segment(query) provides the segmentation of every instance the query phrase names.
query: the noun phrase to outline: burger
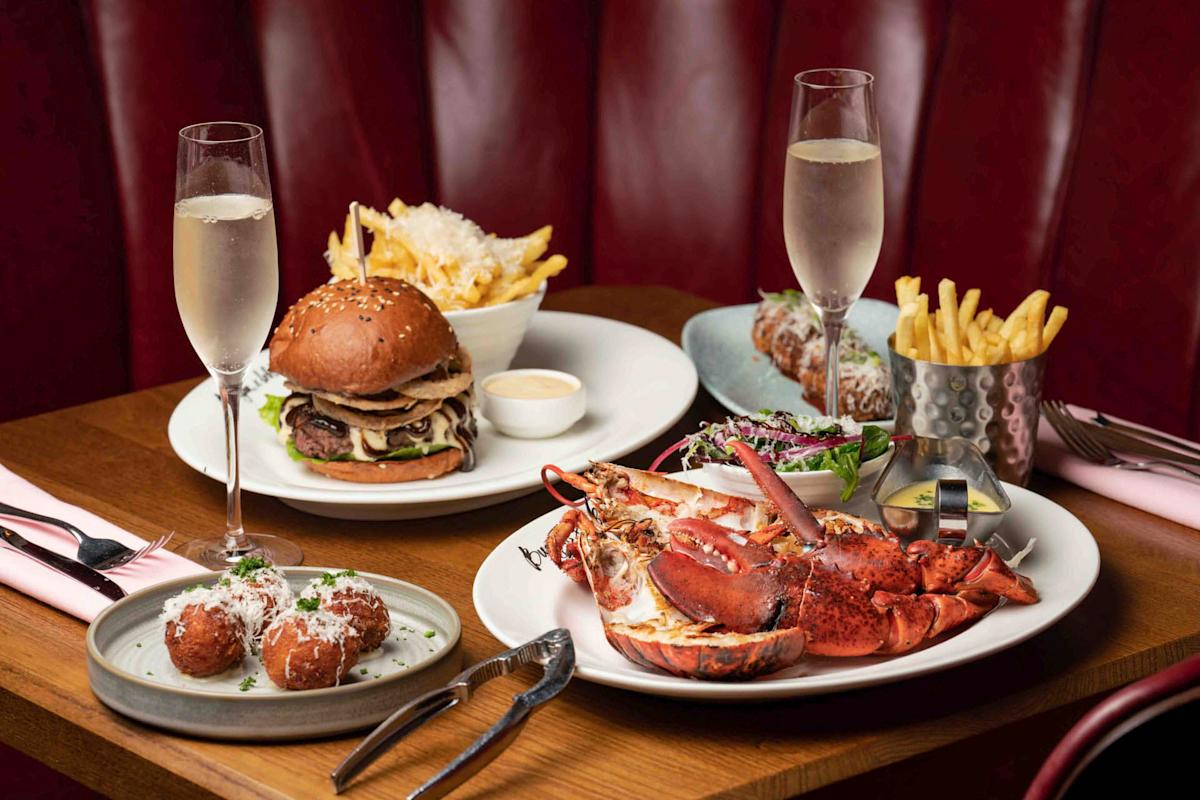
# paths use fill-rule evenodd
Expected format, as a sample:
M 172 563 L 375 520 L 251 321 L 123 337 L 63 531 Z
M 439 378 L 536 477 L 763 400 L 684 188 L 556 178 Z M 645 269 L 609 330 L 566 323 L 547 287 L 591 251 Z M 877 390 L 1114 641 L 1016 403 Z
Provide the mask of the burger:
M 274 426 L 292 458 L 329 477 L 356 482 L 383 483 L 435 478 L 456 470 L 469 471 L 475 464 L 473 447 L 477 430 L 474 416 L 470 357 L 458 342 L 452 327 L 426 295 L 403 280 L 372 276 L 365 281 L 344 281 L 323 285 L 301 298 L 289 309 L 269 342 L 270 369 L 286 378 L 287 396 L 269 396 L 260 416 Z

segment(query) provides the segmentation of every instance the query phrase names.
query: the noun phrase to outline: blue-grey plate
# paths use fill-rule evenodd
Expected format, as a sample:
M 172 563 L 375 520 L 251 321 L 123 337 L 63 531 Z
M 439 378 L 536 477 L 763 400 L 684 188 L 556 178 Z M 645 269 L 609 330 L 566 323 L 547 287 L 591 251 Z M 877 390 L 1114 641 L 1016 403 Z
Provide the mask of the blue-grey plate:
M 747 414 L 762 409 L 781 410 L 796 414 L 819 415 L 821 411 L 803 400 L 801 385 L 780 373 L 768 356 L 756 351 L 751 335 L 756 304 L 720 307 L 698 314 L 686 322 L 682 336 L 683 348 L 696 366 L 701 383 L 710 394 L 735 414 Z M 886 359 L 888 337 L 894 330 L 899 311 L 895 304 L 871 299 L 861 299 L 850 311 L 847 322 L 873 349 Z M 880 425 L 889 429 L 893 421 L 889 420 Z

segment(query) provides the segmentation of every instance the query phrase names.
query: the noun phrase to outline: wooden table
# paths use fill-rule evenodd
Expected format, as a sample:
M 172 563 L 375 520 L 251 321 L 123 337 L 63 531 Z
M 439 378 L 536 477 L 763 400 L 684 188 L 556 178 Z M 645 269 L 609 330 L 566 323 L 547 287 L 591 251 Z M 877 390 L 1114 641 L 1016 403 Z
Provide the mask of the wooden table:
M 1011 734 L 1057 710 L 1068 709 L 1055 734 L 1095 696 L 1200 651 L 1200 534 L 1050 478 L 1037 475 L 1033 487 L 1074 512 L 1095 534 L 1104 561 L 1099 582 L 1089 598 L 1065 620 L 1028 642 L 994 657 L 928 677 L 847 694 L 762 704 L 706 705 L 645 696 L 576 681 L 532 721 L 517 742 L 490 767 L 459 790 L 457 797 L 496 795 L 572 797 L 660 795 L 785 797 L 894 765 L 843 785 L 861 787 L 873 776 L 899 798 L 908 786 L 926 796 L 929 787 L 895 776 L 928 770 L 928 753 L 953 754 L 979 798 L 993 778 L 981 741 L 1029 741 Z M 225 744 L 164 734 L 116 715 L 93 698 L 85 675 L 84 624 L 5 588 L 0 592 L 0 739 L 111 796 L 330 797 L 326 774 L 349 750 L 356 736 L 288 744 Z M 188 381 L 0 425 L 0 462 L 66 500 L 88 508 L 143 536 L 177 528 L 176 547 L 192 533 L 217 531 L 224 522 L 224 487 L 186 467 L 173 453 L 165 436 L 169 412 L 195 381 Z M 477 619 L 471 600 L 472 578 L 484 558 L 504 536 L 554 505 L 542 492 L 492 508 L 417 522 L 351 523 L 306 516 L 273 499 L 246 494 L 244 515 L 253 529 L 285 535 L 302 545 L 309 563 L 356 566 L 420 583 L 448 598 L 463 618 L 465 657 L 474 660 L 501 648 Z M 348 792 L 358 798 L 393 798 L 416 786 L 499 717 L 512 695 L 536 679 L 532 670 L 491 683 L 475 702 L 434 723 L 381 759 Z M 604 315 L 642 325 L 677 341 L 684 320 L 712 304 L 669 289 L 580 288 L 549 296 L 545 307 Z M 683 422 L 660 440 L 625 460 L 644 466 L 663 445 L 720 411 L 703 392 Z

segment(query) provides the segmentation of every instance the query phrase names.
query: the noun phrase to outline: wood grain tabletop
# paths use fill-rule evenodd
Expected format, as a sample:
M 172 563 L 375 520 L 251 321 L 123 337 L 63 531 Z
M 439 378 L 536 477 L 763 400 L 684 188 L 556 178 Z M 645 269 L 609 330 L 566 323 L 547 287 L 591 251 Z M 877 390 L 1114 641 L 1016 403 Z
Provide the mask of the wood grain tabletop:
M 1087 525 L 1099 543 L 1103 567 L 1094 591 L 1075 611 L 1051 629 L 1001 654 L 934 675 L 838 695 L 751 704 L 703 704 L 635 694 L 578 680 L 529 722 L 522 736 L 488 768 L 457 791 L 454 797 L 515 796 L 572 797 L 788 797 L 944 748 L 1090 698 L 1200 651 L 1200 533 L 1106 499 L 1047 476 L 1036 475 L 1031 487 L 1069 509 Z M 359 739 L 357 735 L 294 743 L 236 745 L 166 734 L 119 716 L 100 704 L 87 686 L 83 622 L 0 586 L 0 739 L 113 797 L 329 798 L 328 773 Z M 171 451 L 165 430 L 172 408 L 197 381 L 187 381 L 0 425 L 0 463 L 67 501 L 79 504 L 144 537 L 176 529 L 173 545 L 220 530 L 224 521 L 224 487 L 185 466 Z M 555 504 L 541 492 L 500 505 L 454 516 L 402 522 L 346 522 L 305 515 L 271 498 L 246 493 L 243 503 L 248 528 L 286 536 L 303 546 L 308 564 L 355 566 L 424 585 L 451 601 L 463 619 L 464 655 L 469 663 L 503 648 L 479 622 L 471 601 L 473 575 L 497 542 Z M 488 684 L 476 700 L 429 725 L 382 757 L 346 793 L 350 798 L 388 798 L 407 794 L 486 729 L 541 672 L 530 669 Z M 677 341 L 684 321 L 712 303 L 666 288 L 585 287 L 550 295 L 544 307 L 595 314 L 633 322 Z M 724 415 L 703 391 L 685 418 L 658 441 L 622 460 L 632 466 L 645 466 L 662 447 L 702 420 Z

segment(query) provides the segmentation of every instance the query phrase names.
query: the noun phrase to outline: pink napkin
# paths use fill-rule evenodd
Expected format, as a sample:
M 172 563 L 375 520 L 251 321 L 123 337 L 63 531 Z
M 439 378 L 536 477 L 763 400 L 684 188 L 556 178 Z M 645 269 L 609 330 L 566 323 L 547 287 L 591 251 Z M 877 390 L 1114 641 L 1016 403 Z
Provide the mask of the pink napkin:
M 86 586 L 5 545 L 0 545 L 0 582 L 85 621 L 89 622 L 112 601 Z M 0 465 L 0 499 L 13 506 L 73 523 L 91 537 L 114 539 L 136 550 L 147 542 L 83 509 L 63 502 L 6 469 Z M 129 593 L 174 578 L 207 572 L 202 566 L 161 548 L 135 562 L 104 574 Z M 13 517 L 0 516 L 0 524 L 19 533 L 26 540 L 73 559 L 79 545 L 68 533 L 56 527 Z
M 1200 529 L 1200 483 L 1158 472 L 1138 472 L 1111 468 L 1085 461 L 1071 453 L 1047 420 L 1043 418 L 1039 425 L 1035 465 L 1039 470 L 1055 475 L 1104 496 L 1193 528 Z M 1095 412 L 1084 407 L 1069 406 L 1071 413 L 1081 420 L 1090 420 Z M 1152 429 L 1106 414 L 1115 421 L 1145 429 Z M 1185 444 L 1198 445 L 1176 437 L 1171 437 Z

